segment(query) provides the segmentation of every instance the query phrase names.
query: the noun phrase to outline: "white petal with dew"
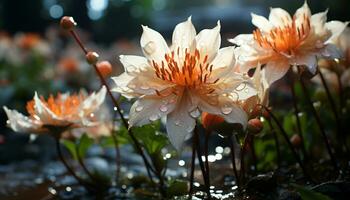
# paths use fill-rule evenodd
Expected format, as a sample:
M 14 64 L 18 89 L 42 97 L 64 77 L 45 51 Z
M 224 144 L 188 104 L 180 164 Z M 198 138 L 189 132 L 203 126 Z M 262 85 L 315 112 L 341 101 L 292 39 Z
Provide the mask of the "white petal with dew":
M 193 108 L 192 101 L 188 93 L 184 92 L 183 96 L 179 100 L 177 104 L 175 109 L 169 114 L 167 116 L 166 128 L 169 139 L 172 145 L 179 151 L 182 149 L 185 139 L 191 134 L 194 129 L 196 122 L 196 120 L 192 117 L 191 117 L 189 113 L 191 112 Z
M 132 55 L 120 55 L 119 58 L 121 63 L 123 64 L 125 72 L 131 75 L 135 75 L 146 68 L 150 67 L 148 61 L 145 57 Z
M 37 123 L 15 110 L 11 110 L 4 106 L 3 108 L 5 111 L 7 115 L 9 124 L 8 124 L 11 128 L 13 130 L 16 132 L 27 132 L 25 133 L 32 132 L 41 132 L 41 124 Z
M 164 97 L 156 96 L 146 96 L 142 97 L 135 102 L 132 106 L 130 110 L 130 116 L 129 123 L 130 127 L 135 126 L 140 126 L 151 123 L 166 115 L 172 111 L 173 111 L 176 105 L 177 97 L 176 95 L 172 94 L 171 95 Z
M 169 49 L 167 44 L 162 35 L 156 31 L 146 26 L 142 26 L 143 30 L 143 33 L 141 37 L 140 43 L 144 54 L 148 59 L 149 60 L 153 60 L 156 62 L 160 62 L 165 59 L 164 58 L 165 54 L 169 53 Z

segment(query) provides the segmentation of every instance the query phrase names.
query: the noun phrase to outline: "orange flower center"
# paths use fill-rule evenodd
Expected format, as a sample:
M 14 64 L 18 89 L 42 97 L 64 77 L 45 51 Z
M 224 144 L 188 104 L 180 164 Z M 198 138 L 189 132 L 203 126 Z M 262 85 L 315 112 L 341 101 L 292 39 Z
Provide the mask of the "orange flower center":
M 40 99 L 47 108 L 52 112 L 59 117 L 64 117 L 71 116 L 77 114 L 80 105 L 84 99 L 84 97 L 82 94 L 76 95 L 72 95 L 65 97 L 64 97 L 60 94 L 58 94 L 56 98 L 52 95 L 51 94 L 47 101 L 41 96 L 40 95 Z M 35 104 L 34 100 L 28 101 L 26 107 L 27 111 L 31 117 L 35 118 L 36 115 L 35 110 Z
M 296 19 L 297 18 L 293 17 L 292 23 L 285 21 L 284 26 L 271 29 L 268 34 L 264 34 L 258 29 L 252 32 L 255 40 L 262 48 L 266 48 L 274 50 L 276 53 L 280 53 L 288 55 L 293 55 L 309 34 L 311 29 L 310 22 L 310 18 L 304 14 L 303 17 L 303 21 L 298 26 L 296 23 Z
M 209 78 L 212 74 L 213 66 L 208 63 L 208 55 L 201 57 L 199 52 L 197 49 L 192 53 L 188 52 L 188 49 L 185 49 L 185 53 L 183 61 L 179 61 L 180 55 L 180 50 L 178 47 L 177 52 L 177 58 L 175 58 L 175 52 L 173 51 L 170 53 L 165 55 L 165 62 L 163 61 L 159 64 L 152 60 L 152 65 L 155 71 L 157 77 L 163 80 L 171 82 L 178 85 L 190 88 L 195 88 L 198 86 L 205 84 L 211 84 L 215 83 L 220 79 L 216 79 L 214 82 L 209 82 Z

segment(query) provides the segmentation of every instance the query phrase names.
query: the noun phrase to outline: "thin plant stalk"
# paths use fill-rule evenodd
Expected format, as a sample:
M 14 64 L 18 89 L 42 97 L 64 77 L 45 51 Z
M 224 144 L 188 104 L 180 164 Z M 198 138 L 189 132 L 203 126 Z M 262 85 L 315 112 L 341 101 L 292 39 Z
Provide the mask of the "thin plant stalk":
M 56 148 L 57 153 L 60 160 L 63 164 L 67 170 L 74 178 L 79 184 L 83 185 L 86 189 L 90 190 L 94 190 L 93 187 L 92 187 L 77 175 L 64 158 L 61 148 L 59 138 L 55 138 L 55 142 Z
M 254 136 L 251 136 L 250 143 L 251 147 L 252 161 L 253 159 L 254 173 L 258 172 L 257 171 L 257 158 L 254 144 L 255 139 L 254 141 Z
M 322 72 L 320 71 L 322 70 L 318 70 L 319 76 L 320 74 L 321 81 L 326 92 L 326 94 L 335 118 L 337 129 L 337 135 L 338 139 L 341 143 L 343 147 L 347 150 L 348 149 L 346 145 L 345 138 L 344 138 L 342 133 L 341 132 L 342 128 L 341 119 L 337 110 L 335 102 L 330 92 L 329 88 Z M 337 81 L 340 83 L 341 84 L 341 81 Z M 341 85 L 339 85 L 339 89 L 341 86 Z
M 117 134 L 115 130 L 115 121 L 116 115 L 115 112 L 113 117 L 112 124 L 111 135 L 114 145 L 115 145 L 116 161 L 116 179 L 117 183 L 120 175 L 120 169 L 121 163 L 120 152 L 117 136 Z
M 130 136 L 138 152 L 142 158 L 146 168 L 149 177 L 151 181 L 153 179 L 150 170 L 154 173 L 156 173 L 155 171 L 150 164 L 145 155 L 142 148 L 140 143 L 138 141 L 129 127 L 128 121 L 125 118 L 117 101 L 113 95 L 111 91 L 109 86 L 101 73 L 98 69 L 95 63 L 93 66 L 96 72 L 96 73 L 100 79 L 101 83 L 106 87 L 108 95 L 110 96 L 113 103 L 116 108 L 119 115 L 123 124 L 127 129 Z M 69 32 L 73 37 L 84 53 L 86 55 L 88 52 L 81 41 L 79 37 L 75 32 L 74 30 L 70 30 Z
M 79 147 L 77 144 L 76 146 L 75 149 L 76 147 L 77 157 L 78 161 L 82 168 L 85 173 L 87 174 L 90 179 L 96 183 L 99 182 L 96 177 L 92 174 L 86 166 L 82 158 L 79 153 Z
M 194 131 L 194 136 L 196 140 L 196 150 L 198 159 L 202 173 L 203 178 L 205 186 L 205 189 L 208 196 L 208 199 L 211 199 L 210 190 L 210 185 L 208 185 L 208 179 L 206 175 L 207 174 L 205 168 L 202 158 L 202 154 L 201 152 L 199 136 L 198 129 L 197 125 L 196 124 Z
M 197 140 L 196 142 L 196 137 L 193 137 L 192 140 L 193 140 L 192 143 L 192 152 L 191 163 L 190 176 L 190 180 L 189 197 L 191 198 L 193 193 L 193 189 L 194 177 L 195 164 L 196 150 Z
M 250 138 L 250 135 L 247 133 L 244 138 L 243 143 L 243 145 L 240 152 L 240 159 L 241 163 L 240 170 L 240 175 L 239 175 L 241 183 L 245 184 L 245 167 L 244 156 L 246 147 L 249 142 Z
M 233 168 L 234 175 L 236 180 L 236 183 L 239 190 L 240 188 L 240 182 L 238 173 L 235 158 L 235 150 L 233 142 L 233 137 L 236 137 L 232 135 L 231 135 L 229 139 L 229 143 L 231 151 L 231 160 Z
M 210 130 L 207 130 L 206 128 L 205 135 L 205 142 L 204 146 L 205 162 L 206 172 L 206 176 L 208 180 L 207 179 L 207 183 L 210 187 L 210 174 L 209 169 L 210 171 L 209 166 L 208 156 L 209 142 Z
M 283 137 L 287 143 L 296 161 L 297 161 L 301 168 L 305 177 L 311 181 L 312 181 L 310 176 L 309 176 L 303 163 L 297 152 L 295 150 L 291 142 L 290 141 L 288 136 L 282 125 L 280 123 L 277 118 L 266 106 L 262 105 L 261 104 L 262 108 L 263 108 L 267 111 L 270 116 L 274 121 L 282 134 Z
M 296 119 L 297 125 L 298 135 L 300 136 L 301 142 L 301 149 L 304 156 L 304 159 L 307 160 L 308 156 L 306 151 L 305 142 L 301 126 L 301 123 L 299 115 L 299 109 L 297 103 L 298 105 L 298 100 L 296 95 L 294 87 L 295 83 L 295 79 L 293 75 L 293 71 L 291 69 L 290 74 L 290 80 L 291 78 L 290 88 L 292 96 L 293 105 L 294 109 L 294 115 Z
M 278 137 L 274 128 L 270 119 L 267 119 L 267 121 L 269 125 L 270 131 L 272 132 L 275 143 L 276 152 L 277 156 L 277 165 L 279 169 L 281 166 L 281 156 L 280 147 L 278 139 Z
M 302 78 L 300 77 L 299 81 L 300 81 L 304 94 L 314 117 L 318 126 L 319 130 L 320 131 L 326 146 L 327 151 L 331 159 L 332 164 L 334 168 L 337 172 L 339 172 L 338 165 L 335 157 L 333 153 L 332 152 L 331 146 L 329 142 L 329 140 L 324 130 L 325 130 L 320 118 L 315 108 L 314 107 L 309 94 L 306 87 L 304 82 Z

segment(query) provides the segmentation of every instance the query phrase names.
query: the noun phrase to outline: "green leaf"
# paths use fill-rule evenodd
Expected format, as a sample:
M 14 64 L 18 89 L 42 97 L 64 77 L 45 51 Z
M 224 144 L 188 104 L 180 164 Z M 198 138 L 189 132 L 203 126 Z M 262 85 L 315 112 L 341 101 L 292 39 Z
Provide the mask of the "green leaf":
M 82 135 L 82 136 L 78 142 L 77 147 L 79 151 L 78 152 L 80 157 L 83 158 L 84 158 L 87 151 L 93 144 L 94 143 L 93 139 L 88 137 L 87 134 L 86 134 Z
M 69 140 L 63 140 L 62 144 L 63 142 L 63 144 L 68 150 L 73 158 L 73 159 L 77 160 L 76 144 L 73 142 Z
M 160 126 L 159 122 L 158 124 L 144 125 L 146 126 L 132 128 L 135 134 L 135 137 L 141 142 L 149 154 L 153 154 L 157 152 L 160 152 L 162 148 L 169 144 L 168 137 L 167 139 L 166 135 L 158 131 L 160 127 Z
M 297 191 L 300 195 L 302 199 L 303 200 L 332 200 L 331 198 L 325 195 L 314 191 L 298 185 L 294 185 Z
M 175 180 L 171 180 L 169 184 L 169 186 L 167 190 L 167 195 L 168 197 L 179 196 L 184 195 L 188 193 L 188 186 L 187 182 L 182 180 L 177 179 Z

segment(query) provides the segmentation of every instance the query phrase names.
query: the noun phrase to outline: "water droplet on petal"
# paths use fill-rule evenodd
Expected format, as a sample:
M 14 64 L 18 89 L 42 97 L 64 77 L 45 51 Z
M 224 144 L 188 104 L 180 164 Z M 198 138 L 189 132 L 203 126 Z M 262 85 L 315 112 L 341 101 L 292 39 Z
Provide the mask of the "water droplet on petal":
M 244 83 L 242 83 L 236 87 L 237 92 L 238 91 L 242 91 L 246 86 L 246 84 Z
M 135 109 L 136 112 L 139 112 L 143 110 L 143 107 L 141 106 L 137 106 Z
M 231 108 L 233 107 L 222 107 L 221 110 L 223 114 L 227 115 L 231 113 L 233 109 Z
M 154 114 L 152 114 L 149 118 L 150 121 L 156 121 L 158 119 L 158 115 Z
M 146 85 L 142 85 L 140 88 L 143 90 L 147 90 L 151 88 Z
M 198 118 L 200 116 L 200 112 L 198 108 L 196 108 L 196 109 L 190 112 L 190 115 L 194 118 Z
M 248 94 L 249 93 L 249 89 L 247 88 L 243 91 Z
M 135 66 L 131 65 L 127 67 L 127 72 L 132 72 L 136 71 L 137 68 Z
M 189 133 L 193 131 L 194 127 L 190 126 L 186 128 L 186 131 Z
M 146 54 L 150 55 L 151 54 L 154 52 L 156 47 L 154 42 L 152 41 L 151 41 L 147 43 L 143 48 Z
M 161 110 L 159 111 L 166 112 L 168 111 L 168 107 L 165 105 L 161 105 L 159 109 Z
M 176 102 L 176 98 L 172 98 L 169 100 L 169 104 L 172 104 Z
M 176 120 L 175 123 L 176 126 L 181 126 L 181 124 L 180 120 Z

